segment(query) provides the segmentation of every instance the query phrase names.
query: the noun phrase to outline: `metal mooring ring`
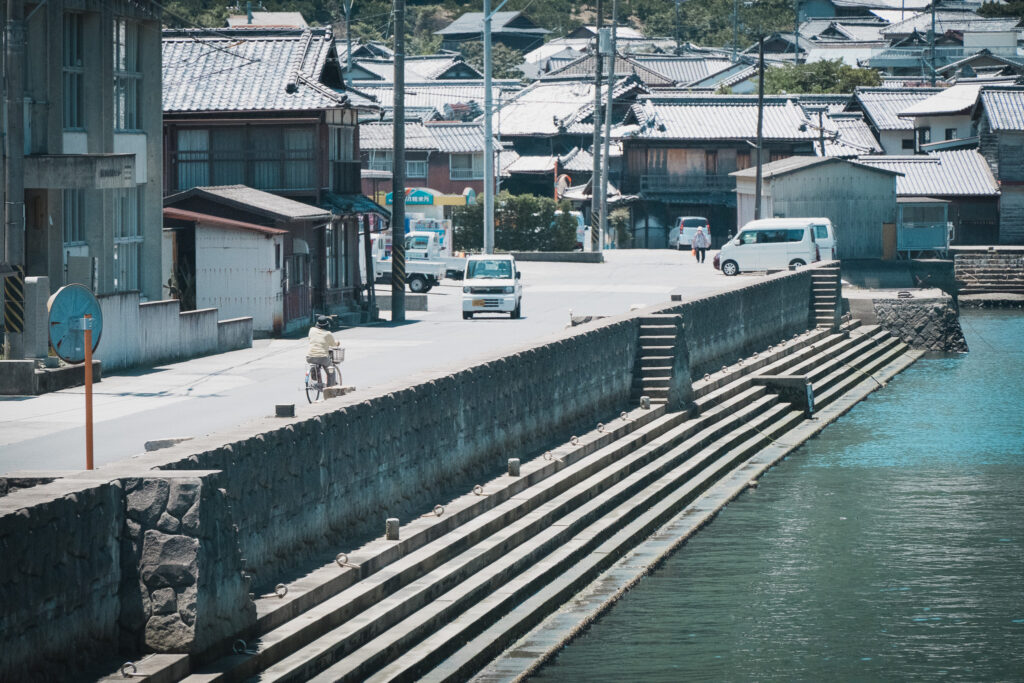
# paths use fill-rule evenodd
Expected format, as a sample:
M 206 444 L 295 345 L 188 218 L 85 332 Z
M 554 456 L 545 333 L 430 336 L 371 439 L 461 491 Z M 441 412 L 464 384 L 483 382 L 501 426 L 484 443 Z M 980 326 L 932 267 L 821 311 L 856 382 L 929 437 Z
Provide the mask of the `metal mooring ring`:
M 574 435 L 570 439 L 570 443 L 574 446 L 578 445 L 579 441 L 579 437 Z
M 599 433 L 604 431 L 604 424 L 602 423 L 598 423 L 596 427 L 596 429 Z
M 284 584 L 277 584 L 275 587 L 275 594 L 280 598 L 285 597 L 288 591 L 288 587 Z
M 348 562 L 348 555 L 342 552 L 337 554 L 335 560 L 340 567 L 344 567 Z
M 483 494 L 483 488 L 482 486 L 478 484 L 473 487 L 473 493 L 478 496 L 482 496 Z
M 549 461 L 553 460 L 553 456 L 551 452 L 552 451 L 546 451 L 543 455 L 544 459 Z
M 122 664 L 119 670 L 122 677 L 125 678 L 131 678 L 137 672 L 137 668 L 133 661 L 127 661 Z M 130 671 L 128 670 L 130 667 Z
M 728 370 L 727 366 L 723 365 L 721 369 L 721 372 L 726 373 Z
M 623 410 L 620 414 L 620 418 L 624 421 L 630 421 L 630 419 L 627 412 Z
M 436 505 L 433 509 L 434 514 L 438 517 L 442 516 L 444 513 L 444 507 L 440 505 Z
M 753 358 L 757 358 L 759 354 L 756 350 L 752 355 Z
M 246 643 L 243 639 L 239 639 L 233 642 L 232 650 L 236 654 L 241 654 L 245 652 L 246 648 Z
M 711 376 L 708 372 L 704 376 L 704 380 L 706 381 L 710 380 Z

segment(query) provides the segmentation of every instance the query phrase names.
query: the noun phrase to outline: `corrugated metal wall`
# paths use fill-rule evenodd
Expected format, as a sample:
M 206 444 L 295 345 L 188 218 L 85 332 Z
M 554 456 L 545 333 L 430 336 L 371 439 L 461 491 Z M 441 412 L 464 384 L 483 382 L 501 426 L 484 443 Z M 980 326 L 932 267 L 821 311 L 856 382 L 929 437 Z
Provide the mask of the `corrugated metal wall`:
M 896 222 L 896 189 L 895 176 L 883 174 L 848 164 L 833 163 L 771 179 L 772 213 L 763 216 L 808 217 L 824 216 L 830 219 L 835 227 L 839 259 L 882 258 L 882 224 Z

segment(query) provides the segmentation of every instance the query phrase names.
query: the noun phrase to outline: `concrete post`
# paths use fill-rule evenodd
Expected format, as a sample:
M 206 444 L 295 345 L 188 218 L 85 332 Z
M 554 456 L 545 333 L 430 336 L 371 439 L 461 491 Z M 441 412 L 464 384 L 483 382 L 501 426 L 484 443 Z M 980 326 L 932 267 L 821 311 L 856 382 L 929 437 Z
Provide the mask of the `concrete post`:
M 514 477 L 520 477 L 520 458 L 509 458 L 508 461 L 508 472 L 509 476 Z
M 400 527 L 398 518 L 388 518 L 386 521 L 386 525 L 385 534 L 386 540 L 393 541 L 399 541 L 399 529 Z
M 50 295 L 49 278 L 44 276 L 27 277 L 25 281 L 25 312 L 24 347 L 25 358 L 47 358 L 49 343 L 47 329 L 48 314 L 47 307 L 47 302 Z

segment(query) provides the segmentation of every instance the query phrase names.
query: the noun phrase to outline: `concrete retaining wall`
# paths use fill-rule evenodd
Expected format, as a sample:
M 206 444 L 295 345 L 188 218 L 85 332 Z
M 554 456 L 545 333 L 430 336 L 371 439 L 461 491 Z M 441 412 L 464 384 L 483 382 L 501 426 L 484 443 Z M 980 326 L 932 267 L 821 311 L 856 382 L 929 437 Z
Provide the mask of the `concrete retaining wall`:
M 19 643 L 15 648 L 0 649 L 0 678 L 30 679 L 53 650 L 111 654 L 121 625 L 121 643 L 155 650 L 201 652 L 251 623 L 252 613 L 241 581 L 243 564 L 256 589 L 269 588 L 310 563 L 320 564 L 381 534 L 385 517 L 395 516 L 406 522 L 503 471 L 508 457 L 529 457 L 618 413 L 628 405 L 637 353 L 640 319 L 653 313 L 673 313 L 681 327 L 674 401 L 685 406 L 693 377 L 808 328 L 810 269 L 778 275 L 736 291 L 610 317 L 563 332 L 562 336 L 465 369 L 414 378 L 414 386 L 393 385 L 319 406 L 315 417 L 260 420 L 225 434 L 202 437 L 35 488 L 15 490 L 0 499 L 0 540 L 17 537 L 17 559 L 32 551 L 44 561 L 0 563 L 0 598 L 20 591 L 11 619 L 6 608 L 0 626 L 0 641 Z M 93 490 L 66 525 L 50 511 L 70 492 Z M 86 548 L 70 569 L 61 563 L 70 530 Z M 24 635 L 21 621 L 49 605 L 55 619 Z M 48 575 L 39 567 L 56 566 Z
M 574 251 L 572 252 L 512 252 L 513 256 L 520 261 L 570 262 L 577 263 L 604 263 L 603 252 L 592 252 Z
M 949 352 L 967 352 L 968 348 L 960 325 L 958 311 L 951 297 L 938 290 L 906 290 L 911 298 L 899 298 L 899 291 L 867 291 L 860 293 L 851 292 L 844 302 L 844 308 L 857 318 L 868 324 L 878 324 L 914 349 Z
M 194 311 L 180 312 L 178 300 L 140 302 L 138 292 L 125 292 L 98 297 L 103 315 L 104 330 L 95 357 L 101 361 L 106 372 L 135 367 L 147 367 L 230 350 L 250 347 L 252 342 L 252 318 L 240 318 L 224 321 L 217 321 L 217 309 L 202 309 Z

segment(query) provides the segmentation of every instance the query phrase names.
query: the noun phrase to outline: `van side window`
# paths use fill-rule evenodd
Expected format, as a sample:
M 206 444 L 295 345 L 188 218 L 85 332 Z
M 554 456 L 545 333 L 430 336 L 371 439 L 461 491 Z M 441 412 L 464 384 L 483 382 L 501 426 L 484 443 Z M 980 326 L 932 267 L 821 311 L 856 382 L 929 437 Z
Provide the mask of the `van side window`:
M 762 230 L 758 232 L 759 236 L 757 240 L 759 244 L 768 243 L 778 243 L 787 241 L 787 230 Z
M 815 228 L 815 233 L 817 238 L 822 239 L 828 239 L 828 231 L 827 226 L 823 225 L 816 225 Z
M 759 241 L 758 239 L 759 231 L 744 231 L 738 236 L 742 244 L 753 244 Z
M 798 229 L 793 229 L 787 230 L 787 241 L 792 242 L 800 242 L 803 240 L 805 231 L 802 227 Z

